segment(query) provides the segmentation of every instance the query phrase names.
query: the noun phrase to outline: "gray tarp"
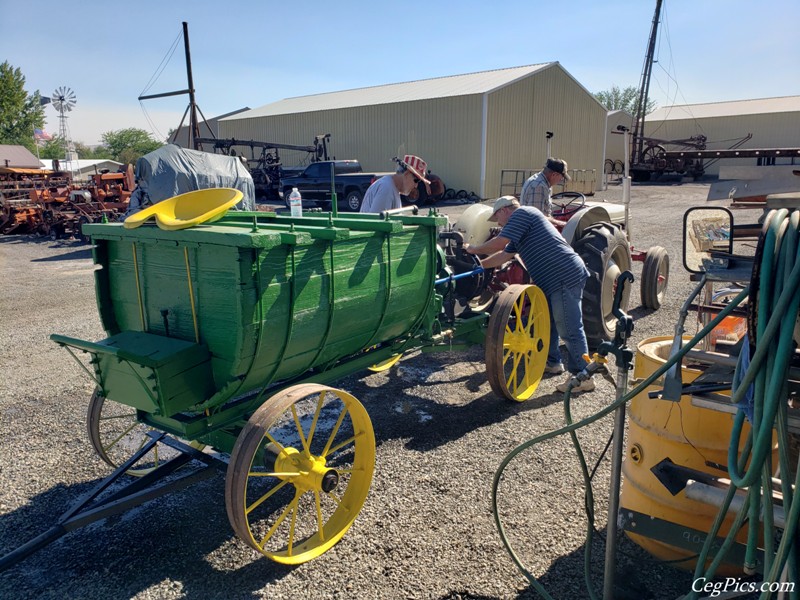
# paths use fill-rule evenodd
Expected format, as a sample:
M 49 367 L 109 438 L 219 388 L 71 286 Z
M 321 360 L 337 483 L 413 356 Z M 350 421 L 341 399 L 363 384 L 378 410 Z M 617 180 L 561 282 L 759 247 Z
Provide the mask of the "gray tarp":
M 243 200 L 234 208 L 241 210 L 255 210 L 255 191 L 252 177 L 238 157 L 234 157 L 186 149 L 173 144 L 168 144 L 139 158 L 135 168 L 136 186 L 131 196 L 128 214 L 132 214 L 147 206 L 183 193 L 200 189 L 226 187 L 238 189 L 244 194 Z

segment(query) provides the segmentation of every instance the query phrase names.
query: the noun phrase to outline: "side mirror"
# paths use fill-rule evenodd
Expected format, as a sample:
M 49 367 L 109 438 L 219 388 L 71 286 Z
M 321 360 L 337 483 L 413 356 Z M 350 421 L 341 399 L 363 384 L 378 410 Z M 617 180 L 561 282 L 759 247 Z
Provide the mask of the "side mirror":
M 694 273 L 704 273 L 707 269 L 707 265 L 713 262 L 712 251 L 733 253 L 733 241 L 734 219 L 730 210 L 720 207 L 696 207 L 685 211 L 683 222 L 683 264 L 687 271 Z

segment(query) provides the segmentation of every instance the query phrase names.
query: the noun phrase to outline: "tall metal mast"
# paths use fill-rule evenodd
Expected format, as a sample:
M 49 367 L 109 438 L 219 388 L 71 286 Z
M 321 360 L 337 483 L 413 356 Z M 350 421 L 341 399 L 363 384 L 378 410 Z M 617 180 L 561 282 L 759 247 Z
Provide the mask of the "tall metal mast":
M 200 136 L 197 115 L 197 105 L 195 99 L 195 91 L 193 83 L 193 79 L 191 65 L 190 49 L 188 31 L 188 26 L 187 22 L 182 22 L 183 30 L 188 86 L 188 90 L 190 101 L 189 145 L 199 150 L 199 144 L 196 139 Z
M 662 0 L 657 0 L 649 40 L 640 83 L 639 94 L 632 134 L 632 142 L 631 163 L 636 164 L 642 162 L 643 149 L 644 143 L 644 127 L 650 82 L 653 64 Z
M 197 117 L 199 111 L 205 123 L 205 118 L 196 103 L 191 64 L 191 60 L 188 30 L 188 22 L 182 22 L 188 85 L 187 89 L 171 92 L 156 94 L 139 96 L 137 100 L 141 100 L 188 94 L 190 100 L 189 105 L 184 113 L 179 126 L 173 135 L 172 141 L 174 142 L 178 133 L 183 126 L 187 113 L 189 114 L 188 146 L 197 150 L 201 150 L 201 145 L 198 139 L 200 137 L 199 126 L 199 121 Z M 212 137 L 216 137 L 214 133 L 206 123 Z

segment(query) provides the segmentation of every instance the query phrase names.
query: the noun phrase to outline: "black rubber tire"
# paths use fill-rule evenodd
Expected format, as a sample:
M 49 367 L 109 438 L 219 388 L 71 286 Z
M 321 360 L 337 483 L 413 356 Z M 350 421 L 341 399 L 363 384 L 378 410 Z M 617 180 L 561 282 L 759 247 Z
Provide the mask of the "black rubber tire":
M 363 196 L 359 190 L 350 190 L 345 193 L 345 204 L 348 210 L 355 212 L 359 212 L 362 204 Z
M 667 252 L 663 247 L 655 246 L 648 249 L 642 271 L 640 292 L 642 305 L 647 308 L 658 310 L 662 305 L 669 278 L 669 257 Z M 659 281 L 660 276 L 663 276 L 663 282 Z
M 600 343 L 613 338 L 616 319 L 611 312 L 613 305 L 613 293 L 616 276 L 621 272 L 631 269 L 632 260 L 629 243 L 622 229 L 609 223 L 604 222 L 592 225 L 585 230 L 583 236 L 573 243 L 573 247 L 585 263 L 590 275 L 585 284 L 582 302 L 583 323 L 590 351 L 595 350 Z M 620 305 L 623 311 L 627 310 L 631 287 L 627 285 Z
M 283 193 L 283 199 L 285 204 L 287 208 L 291 208 L 289 197 L 292 192 L 292 188 L 284 188 Z
M 82 227 L 83 225 L 91 222 L 89 218 L 85 216 L 81 215 L 77 220 L 76 229 L 76 236 L 80 242 L 85 243 L 90 243 L 90 237 L 83 233 Z

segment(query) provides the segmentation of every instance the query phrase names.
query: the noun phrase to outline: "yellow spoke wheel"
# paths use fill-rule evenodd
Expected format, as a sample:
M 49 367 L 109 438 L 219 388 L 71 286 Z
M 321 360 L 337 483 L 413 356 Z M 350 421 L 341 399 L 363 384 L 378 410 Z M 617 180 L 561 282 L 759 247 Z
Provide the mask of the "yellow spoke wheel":
M 300 564 L 322 555 L 340 540 L 352 524 L 365 502 L 372 480 L 375 458 L 374 432 L 367 411 L 357 399 L 344 391 L 317 384 L 301 384 L 278 392 L 256 410 L 239 435 L 233 449 L 227 472 L 225 494 L 228 517 L 236 534 L 249 545 L 274 561 L 285 564 Z
M 87 431 L 90 442 L 97 455 L 105 462 L 116 469 L 152 439 L 146 434 L 154 429 L 139 422 L 134 408 L 111 401 L 107 401 L 96 388 L 89 402 L 87 414 Z M 164 463 L 179 455 L 179 451 L 159 442 L 131 468 L 126 471 L 129 476 L 142 477 Z M 202 449 L 205 445 L 198 442 L 191 442 L 189 445 L 197 449 Z
M 537 286 L 514 284 L 499 294 L 488 324 L 485 346 L 485 359 L 488 379 L 493 391 L 500 396 L 517 401 L 523 401 L 531 398 L 540 383 L 546 363 L 550 338 L 550 317 L 546 297 Z

